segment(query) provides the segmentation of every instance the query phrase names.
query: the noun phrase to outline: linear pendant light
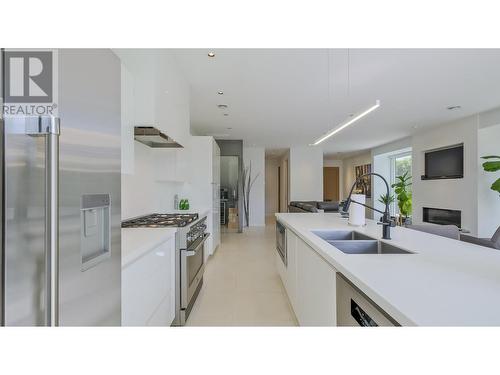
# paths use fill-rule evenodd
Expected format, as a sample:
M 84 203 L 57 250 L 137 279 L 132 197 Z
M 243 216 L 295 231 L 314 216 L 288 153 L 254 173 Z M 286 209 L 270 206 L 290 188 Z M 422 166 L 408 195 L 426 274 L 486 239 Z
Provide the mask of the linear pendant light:
M 380 107 L 380 100 L 376 100 L 375 105 L 374 105 L 362 112 L 347 120 L 341 124 L 324 135 L 315 140 L 312 145 L 317 145 L 339 132 L 370 113 Z

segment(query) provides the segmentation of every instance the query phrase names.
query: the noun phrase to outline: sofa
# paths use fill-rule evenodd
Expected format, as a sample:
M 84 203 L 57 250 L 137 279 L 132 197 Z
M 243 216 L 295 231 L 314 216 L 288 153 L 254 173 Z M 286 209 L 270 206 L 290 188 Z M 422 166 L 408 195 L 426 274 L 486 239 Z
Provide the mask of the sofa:
M 288 207 L 288 212 L 292 213 L 311 213 L 324 212 L 326 213 L 339 212 L 339 202 L 333 201 L 291 201 Z
M 460 232 L 458 227 L 454 225 L 442 225 L 427 223 L 422 224 L 410 224 L 405 226 L 406 228 L 428 233 L 449 238 L 457 240 L 460 240 Z
M 498 249 L 500 250 L 500 226 L 496 231 L 491 238 L 479 238 L 469 235 L 465 234 L 461 234 L 460 238 L 462 241 L 491 248 Z
M 496 231 L 492 237 L 493 238 L 479 238 L 466 234 L 460 233 L 459 228 L 454 225 L 441 225 L 424 223 L 426 224 L 422 224 L 406 225 L 406 228 L 417 230 L 450 238 L 474 244 L 500 250 L 500 226 Z

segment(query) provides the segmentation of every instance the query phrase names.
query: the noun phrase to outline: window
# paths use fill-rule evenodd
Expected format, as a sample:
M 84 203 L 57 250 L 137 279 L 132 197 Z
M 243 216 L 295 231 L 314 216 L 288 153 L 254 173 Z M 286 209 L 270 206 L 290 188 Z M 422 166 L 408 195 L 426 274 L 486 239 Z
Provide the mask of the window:
M 391 167 L 391 173 L 390 182 L 392 186 L 396 181 L 396 177 L 403 175 L 406 171 L 411 177 L 412 173 L 412 157 L 411 152 L 407 152 L 398 154 L 391 157 L 390 161 Z M 394 215 L 398 214 L 399 210 L 394 190 L 391 186 L 391 194 L 394 194 L 395 200 L 391 205 L 391 214 Z M 411 185 L 408 190 L 411 191 Z

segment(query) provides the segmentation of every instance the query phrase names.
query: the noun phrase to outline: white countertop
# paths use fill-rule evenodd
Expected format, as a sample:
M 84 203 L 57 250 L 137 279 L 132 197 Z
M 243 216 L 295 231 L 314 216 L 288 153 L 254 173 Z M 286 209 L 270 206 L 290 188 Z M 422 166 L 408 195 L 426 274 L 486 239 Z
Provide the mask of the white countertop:
M 175 227 L 168 227 L 164 228 L 122 228 L 121 232 L 122 236 L 122 268 L 134 261 L 163 242 L 174 236 L 179 228 Z M 190 214 L 197 213 L 200 219 L 210 213 L 210 208 L 200 208 L 202 207 L 185 210 L 169 210 L 168 213 L 177 213 Z
M 391 228 L 391 240 L 384 241 L 416 253 L 417 254 L 393 254 L 375 255 L 345 254 L 312 233 L 311 230 L 334 229 L 353 230 L 380 239 L 382 228 L 373 221 L 368 219 L 366 227 L 351 227 L 339 214 L 325 213 L 284 213 L 276 215 L 277 219 L 301 238 L 338 271 L 343 274 L 377 304 L 402 325 L 435 326 L 500 326 L 500 251 L 400 227 Z
M 153 249 L 162 243 L 175 236 L 178 228 L 174 227 L 170 227 L 166 228 L 122 228 L 121 232 L 122 238 L 121 237 L 122 249 L 122 268 L 133 262 L 144 254 Z

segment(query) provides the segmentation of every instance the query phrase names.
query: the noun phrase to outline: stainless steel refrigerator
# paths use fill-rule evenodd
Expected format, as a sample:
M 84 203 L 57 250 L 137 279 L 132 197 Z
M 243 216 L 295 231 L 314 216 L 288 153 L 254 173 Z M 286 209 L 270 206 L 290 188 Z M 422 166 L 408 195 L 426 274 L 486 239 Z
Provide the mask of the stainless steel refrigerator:
M 58 92 L 58 116 L 3 116 L 0 133 L 1 151 L 1 213 L 2 241 L 1 252 L 1 319 L 4 326 L 112 326 L 121 324 L 121 238 L 120 234 L 121 192 L 120 184 L 121 146 L 120 60 L 109 50 L 59 50 L 57 54 Z M 3 52 L 2 73 L 8 63 Z M 2 80 L 2 98 L 5 93 L 5 74 Z

